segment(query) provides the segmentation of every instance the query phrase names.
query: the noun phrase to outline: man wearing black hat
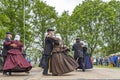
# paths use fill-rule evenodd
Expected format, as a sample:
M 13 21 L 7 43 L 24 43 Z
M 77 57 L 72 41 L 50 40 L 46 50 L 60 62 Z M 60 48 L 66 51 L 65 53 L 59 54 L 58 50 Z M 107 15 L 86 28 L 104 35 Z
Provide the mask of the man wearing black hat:
M 83 53 L 83 49 L 84 45 L 81 43 L 79 37 L 78 39 L 77 37 L 76 42 L 72 47 L 73 52 L 74 50 L 74 59 L 78 62 L 79 66 L 78 68 L 82 68 L 82 71 L 85 71 L 85 67 L 83 61 L 83 56 L 84 58 Z
M 12 42 L 10 42 L 12 37 L 12 33 L 11 32 L 7 32 L 6 35 L 6 37 L 3 44 L 2 57 L 3 55 L 3 66 L 6 60 L 7 56 L 8 49 L 9 51 L 11 47 L 10 48 L 10 43 Z M 3 75 L 6 75 L 8 73 L 5 71 L 3 71 Z M 11 74 L 10 72 L 9 75 Z
M 45 58 L 45 62 L 44 66 L 43 75 L 47 75 L 48 73 L 48 68 L 49 60 L 51 55 L 52 49 L 53 51 L 54 41 L 48 36 L 53 36 L 54 34 L 54 30 L 52 29 L 48 29 L 47 31 L 47 35 L 45 39 L 45 43 L 44 52 L 45 57 L 43 58 Z

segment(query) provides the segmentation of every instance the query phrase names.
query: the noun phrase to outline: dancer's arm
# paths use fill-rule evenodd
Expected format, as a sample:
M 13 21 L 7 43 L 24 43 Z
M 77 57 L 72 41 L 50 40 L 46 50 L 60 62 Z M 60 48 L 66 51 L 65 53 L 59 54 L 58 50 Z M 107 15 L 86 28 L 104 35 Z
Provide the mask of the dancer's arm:
M 10 38 L 6 38 L 4 42 L 4 45 L 9 46 L 11 43 L 12 42 L 8 39 Z

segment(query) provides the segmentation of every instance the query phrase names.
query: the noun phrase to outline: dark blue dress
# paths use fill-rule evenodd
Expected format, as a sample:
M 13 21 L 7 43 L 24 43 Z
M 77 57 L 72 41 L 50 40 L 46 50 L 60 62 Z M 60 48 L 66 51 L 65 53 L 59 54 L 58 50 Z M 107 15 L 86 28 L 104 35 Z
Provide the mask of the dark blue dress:
M 92 62 L 89 54 L 86 54 L 84 58 L 85 68 L 85 69 L 89 69 L 93 68 Z
M 84 60 L 85 68 L 85 69 L 89 69 L 93 68 L 93 66 L 90 56 L 87 52 L 87 47 L 83 47 Z

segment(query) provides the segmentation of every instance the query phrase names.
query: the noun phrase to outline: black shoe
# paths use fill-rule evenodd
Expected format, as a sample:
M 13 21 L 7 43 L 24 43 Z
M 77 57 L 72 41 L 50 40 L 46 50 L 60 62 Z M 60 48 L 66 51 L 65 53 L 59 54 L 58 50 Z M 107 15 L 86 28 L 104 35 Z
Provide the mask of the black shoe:
M 85 72 L 85 69 L 82 69 L 83 72 Z
M 43 75 L 49 75 L 47 73 L 43 73 Z
M 9 76 L 13 75 L 11 74 L 13 73 L 9 72 Z
M 51 76 L 48 74 L 43 74 L 43 76 Z
M 31 72 L 27 71 L 28 72 L 24 72 L 28 74 Z
M 52 74 L 52 76 L 58 76 L 58 74 Z
M 8 75 L 7 72 L 3 72 L 3 75 L 7 76 Z

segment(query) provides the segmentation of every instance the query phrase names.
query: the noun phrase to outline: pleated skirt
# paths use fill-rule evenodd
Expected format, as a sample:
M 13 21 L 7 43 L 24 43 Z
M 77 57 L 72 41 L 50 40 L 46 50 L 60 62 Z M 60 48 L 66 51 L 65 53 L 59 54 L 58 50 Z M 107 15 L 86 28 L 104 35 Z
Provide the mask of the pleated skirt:
M 31 70 L 32 68 L 31 64 L 27 62 L 27 61 L 23 56 L 19 50 L 12 50 L 8 51 L 8 53 L 7 58 L 3 67 L 3 70 L 7 71 L 16 72 L 25 72 Z
M 62 53 L 53 53 L 51 58 L 50 61 L 50 72 L 53 74 L 61 74 L 68 73 L 75 70 L 78 66 L 77 62 L 69 55 Z

